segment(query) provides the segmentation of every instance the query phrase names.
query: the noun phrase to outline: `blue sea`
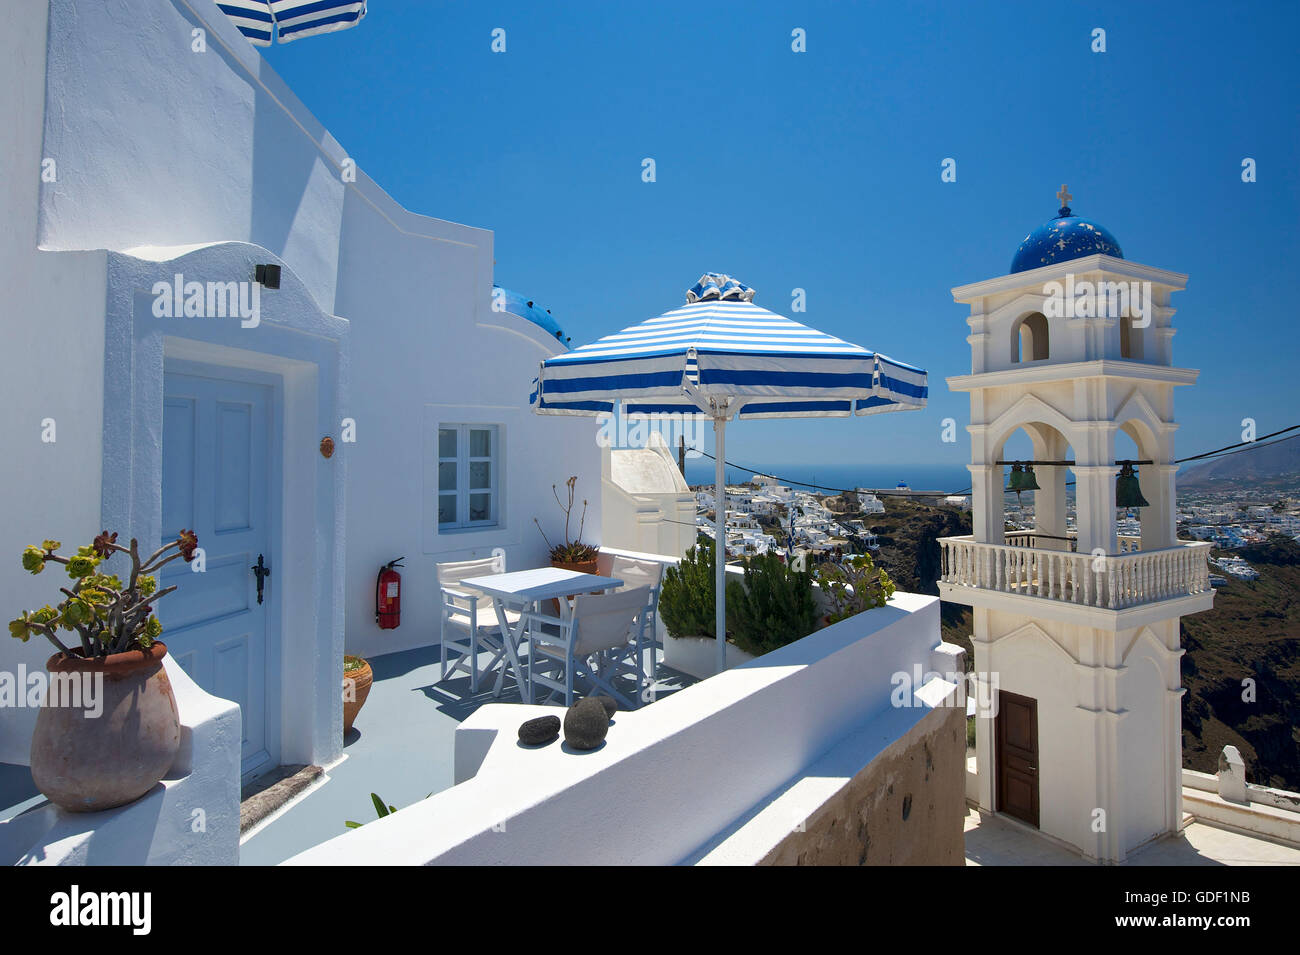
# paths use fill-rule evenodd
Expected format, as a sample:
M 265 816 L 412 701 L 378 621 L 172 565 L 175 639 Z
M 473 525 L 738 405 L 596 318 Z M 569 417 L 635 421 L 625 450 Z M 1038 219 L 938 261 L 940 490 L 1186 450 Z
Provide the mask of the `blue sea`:
M 890 489 L 903 482 L 915 490 L 939 490 L 957 493 L 968 491 L 971 482 L 969 473 L 964 466 L 891 464 L 887 465 L 858 465 L 823 463 L 809 464 L 768 465 L 772 474 L 796 489 L 811 490 L 793 482 L 821 485 L 828 494 L 836 490 L 862 487 Z M 714 481 L 714 461 L 703 457 L 686 460 L 686 479 L 690 485 L 712 485 Z M 727 467 L 727 483 L 741 483 L 752 479 L 752 472 L 735 467 Z M 744 462 L 758 467 L 758 462 Z

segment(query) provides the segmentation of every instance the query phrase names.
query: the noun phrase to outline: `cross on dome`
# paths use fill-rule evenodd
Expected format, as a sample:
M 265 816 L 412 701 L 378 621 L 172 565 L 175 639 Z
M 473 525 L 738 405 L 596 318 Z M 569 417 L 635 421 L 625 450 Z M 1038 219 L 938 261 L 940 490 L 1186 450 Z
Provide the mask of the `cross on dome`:
M 1066 184 L 1062 184 L 1056 195 L 1061 204 L 1057 214 L 1025 237 L 1011 263 L 1010 274 L 1038 268 L 1054 263 L 1100 254 L 1122 259 L 1123 254 L 1119 244 L 1111 234 L 1099 224 L 1079 216 L 1070 209 L 1069 204 L 1073 198 Z

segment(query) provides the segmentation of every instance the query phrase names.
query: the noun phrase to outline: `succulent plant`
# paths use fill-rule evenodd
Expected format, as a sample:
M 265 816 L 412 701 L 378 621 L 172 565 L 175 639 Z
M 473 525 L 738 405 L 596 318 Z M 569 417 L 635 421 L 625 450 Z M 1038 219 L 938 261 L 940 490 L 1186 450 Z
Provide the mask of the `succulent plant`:
M 819 581 L 835 609 L 829 616 L 830 622 L 834 623 L 869 609 L 884 606 L 895 591 L 895 585 L 883 568 L 876 568 L 870 555 L 855 555 L 842 564 L 827 562 L 818 567 Z
M 177 538 L 141 560 L 135 538 L 126 547 L 116 543 L 118 534 L 105 530 L 95 537 L 91 545 L 79 547 L 75 554 L 65 557 L 56 553 L 63 545 L 54 539 L 26 547 L 20 557 L 23 568 L 33 574 L 41 574 L 49 562 L 64 566 L 73 586 L 59 588 L 65 598 L 55 607 L 47 605 L 33 611 L 26 611 L 9 623 L 10 636 L 25 642 L 34 634 L 42 634 L 62 652 L 73 656 L 77 651 L 66 646 L 57 636 L 59 629 L 79 635 L 81 656 L 91 659 L 135 649 L 148 649 L 164 630 L 153 611 L 153 602 L 177 589 L 175 585 L 158 590 L 157 573 L 162 566 L 178 558 L 191 563 L 196 555 L 197 535 L 183 528 Z M 100 565 L 120 552 L 129 555 L 132 567 L 125 586 L 118 575 L 101 572 Z
M 558 486 L 553 484 L 553 495 L 565 515 L 565 540 L 563 544 L 553 545 L 542 530 L 539 520 L 534 519 L 549 549 L 549 556 L 552 561 L 564 563 L 579 563 L 595 559 L 599 553 L 598 548 L 581 541 L 588 504 L 587 499 L 582 501 L 583 509 L 580 519 L 580 526 L 576 538 L 570 539 L 570 527 L 571 513 L 575 506 L 575 491 L 577 475 L 566 480 L 567 496 L 567 504 L 559 499 Z

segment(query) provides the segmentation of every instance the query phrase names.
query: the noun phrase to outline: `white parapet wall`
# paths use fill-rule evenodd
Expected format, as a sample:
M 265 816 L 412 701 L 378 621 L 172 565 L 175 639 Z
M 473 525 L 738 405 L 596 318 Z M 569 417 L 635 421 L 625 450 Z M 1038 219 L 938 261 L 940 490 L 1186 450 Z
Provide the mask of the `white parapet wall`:
M 181 724 L 180 750 L 168 775 L 140 799 L 125 806 L 96 813 L 71 813 L 45 801 L 0 824 L 0 863 L 11 865 L 237 865 L 239 852 L 241 723 L 238 705 L 210 695 L 199 688 L 170 656 L 163 661 L 176 698 Z
M 635 711 L 618 712 L 600 749 L 579 754 L 560 741 L 541 748 L 522 747 L 515 734 L 521 721 L 541 713 L 563 714 L 563 708 L 499 704 L 481 707 L 457 732 L 456 773 L 460 784 L 296 856 L 287 864 L 675 864 L 697 862 L 720 849 L 728 858 L 763 859 L 777 835 L 763 810 L 785 793 L 806 817 L 814 810 L 800 781 L 829 757 L 847 778 L 862 777 L 848 751 L 869 762 L 918 728 L 928 715 L 949 710 L 955 755 L 943 765 L 920 743 L 898 754 L 926 766 L 925 779 L 947 779 L 955 799 L 935 828 L 952 830 L 959 853 L 965 745 L 960 686 L 937 677 L 936 670 L 962 658 L 942 652 L 937 598 L 899 593 L 886 606 L 847 619 L 788 646 Z M 940 838 L 917 826 L 912 839 Z M 920 728 L 933 733 L 938 722 Z
M 1218 774 L 1208 774 L 1184 768 L 1182 772 L 1182 798 L 1184 811 L 1203 823 L 1255 836 L 1259 836 L 1288 845 L 1300 847 L 1300 793 L 1280 790 L 1246 782 L 1244 765 L 1236 746 L 1224 746 L 1220 759 L 1220 768 Z

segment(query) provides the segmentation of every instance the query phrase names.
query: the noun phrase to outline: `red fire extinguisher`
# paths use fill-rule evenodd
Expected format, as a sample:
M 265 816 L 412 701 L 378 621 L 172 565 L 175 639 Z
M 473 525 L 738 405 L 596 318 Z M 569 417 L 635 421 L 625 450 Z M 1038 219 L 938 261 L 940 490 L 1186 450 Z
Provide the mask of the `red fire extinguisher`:
M 376 622 L 381 629 L 396 629 L 400 624 L 400 604 L 401 574 L 394 568 L 401 565 L 402 557 L 389 562 L 380 569 L 376 583 L 375 606 Z

